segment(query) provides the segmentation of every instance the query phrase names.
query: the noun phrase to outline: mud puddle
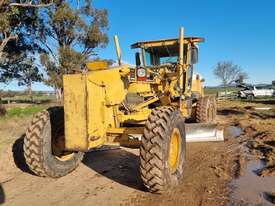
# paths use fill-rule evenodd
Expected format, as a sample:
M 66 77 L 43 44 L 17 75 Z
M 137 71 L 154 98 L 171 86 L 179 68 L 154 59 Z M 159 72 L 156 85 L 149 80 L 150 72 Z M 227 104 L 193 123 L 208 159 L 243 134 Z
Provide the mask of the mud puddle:
M 226 128 L 228 134 L 232 137 L 238 137 L 243 133 L 243 129 L 239 127 L 235 126 L 230 126 Z
M 230 186 L 234 189 L 231 195 L 232 205 L 265 205 L 270 206 L 274 205 L 272 193 L 275 191 L 275 178 L 271 176 L 269 177 L 262 177 L 257 174 L 265 165 L 264 161 L 258 160 L 252 160 L 247 163 L 244 173 L 244 175 L 231 181 Z

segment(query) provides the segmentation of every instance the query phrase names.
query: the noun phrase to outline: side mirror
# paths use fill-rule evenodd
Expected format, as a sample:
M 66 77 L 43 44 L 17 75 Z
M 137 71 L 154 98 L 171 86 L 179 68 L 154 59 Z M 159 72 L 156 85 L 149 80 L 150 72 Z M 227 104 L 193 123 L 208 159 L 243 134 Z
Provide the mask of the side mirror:
M 139 67 L 141 65 L 140 54 L 141 53 L 137 52 L 135 54 L 136 66 Z
M 194 46 L 191 48 L 191 64 L 195 64 L 198 63 L 198 48 Z

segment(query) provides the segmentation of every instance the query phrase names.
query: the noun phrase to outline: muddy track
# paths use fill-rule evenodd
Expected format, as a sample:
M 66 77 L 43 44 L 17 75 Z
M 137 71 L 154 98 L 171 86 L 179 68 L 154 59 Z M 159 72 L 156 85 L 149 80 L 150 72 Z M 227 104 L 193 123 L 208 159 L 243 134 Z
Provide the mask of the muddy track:
M 114 148 L 107 150 L 87 153 L 79 167 L 72 173 L 62 178 L 54 179 L 38 177 L 31 173 L 26 164 L 22 152 L 22 132 L 27 125 L 20 122 L 20 132 L 14 133 L 11 137 L 12 141 L 0 150 L 0 204 L 9 205 L 74 205 L 78 204 L 85 205 L 188 205 L 222 205 L 233 204 L 230 195 L 232 189 L 228 184 L 233 178 L 241 176 L 244 170 L 247 160 L 246 152 L 254 158 L 265 158 L 272 167 L 274 147 L 274 119 L 272 112 L 260 112 L 250 109 L 248 113 L 245 105 L 236 107 L 230 103 L 219 104 L 219 121 L 224 127 L 237 125 L 243 129 L 243 133 L 237 138 L 232 136 L 226 132 L 226 141 L 213 143 L 187 143 L 187 160 L 184 173 L 184 181 L 180 186 L 171 192 L 161 195 L 153 195 L 146 191 L 142 184 L 139 172 L 139 153 L 138 149 Z M 262 175 L 271 176 L 275 174 L 263 171 Z M 0 132 L 0 139 L 8 135 Z M 5 128 L 5 132 L 12 129 Z M 268 191 L 271 196 L 273 191 Z

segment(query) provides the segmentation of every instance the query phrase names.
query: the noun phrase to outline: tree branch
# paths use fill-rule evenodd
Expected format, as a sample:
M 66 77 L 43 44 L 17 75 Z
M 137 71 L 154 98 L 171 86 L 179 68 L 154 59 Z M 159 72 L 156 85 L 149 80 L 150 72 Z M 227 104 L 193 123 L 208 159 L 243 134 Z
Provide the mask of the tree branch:
M 2 7 L 2 6 L 5 2 L 5 0 L 0 0 L 0 7 Z
M 40 41 L 48 50 L 50 54 L 51 54 L 57 64 L 58 60 L 52 49 L 51 50 L 50 46 L 47 46 L 49 45 L 45 42 L 40 40 Z
M 5 47 L 10 40 L 15 40 L 19 37 L 16 35 L 9 35 L 8 37 L 6 33 L 4 33 L 4 38 L 1 43 L 0 46 L 0 60 L 3 54 L 3 51 Z
M 53 0 L 49 3 L 45 4 L 41 3 L 43 4 L 33 4 L 32 1 L 30 1 L 26 3 L 11 3 L 8 5 L 12 6 L 25 7 L 41 8 L 44 7 L 48 7 L 52 5 L 53 5 L 54 1 L 53 3 Z

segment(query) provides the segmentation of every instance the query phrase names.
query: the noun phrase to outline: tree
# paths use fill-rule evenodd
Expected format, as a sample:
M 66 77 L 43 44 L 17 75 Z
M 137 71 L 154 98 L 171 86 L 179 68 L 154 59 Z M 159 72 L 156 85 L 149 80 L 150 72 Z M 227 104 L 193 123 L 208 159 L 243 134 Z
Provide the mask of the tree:
M 32 100 L 32 83 L 35 82 L 39 82 L 43 80 L 43 75 L 39 70 L 38 66 L 35 64 L 35 60 L 34 57 L 31 56 L 24 60 L 21 65 L 21 69 L 17 72 L 15 77 L 18 81 L 18 85 L 21 86 L 27 86 L 28 95 L 29 95 Z
M 53 1 L 48 2 L 44 0 L 22 0 L 18 1 L 10 0 L 0 0 L 0 62 L 3 57 L 4 53 L 4 50 L 7 44 L 11 41 L 16 41 L 18 38 L 18 34 L 21 27 L 26 25 L 23 25 L 28 22 L 29 25 L 30 21 L 25 18 L 28 17 L 34 17 L 36 12 L 38 11 L 31 8 L 40 8 L 49 6 L 53 4 Z M 32 13 L 32 15 L 26 15 L 29 14 Z
M 243 82 L 243 80 L 248 78 L 248 77 L 247 73 L 243 71 L 241 67 L 239 65 L 235 64 L 231 61 L 220 61 L 222 62 L 218 62 L 213 72 L 216 77 L 221 80 L 223 86 L 225 90 L 226 93 L 227 91 L 227 87 L 233 83 L 236 82 Z
M 0 83 L 7 83 L 14 79 L 18 80 L 19 85 L 24 85 L 22 78 L 27 76 L 30 74 L 23 74 L 28 71 L 26 70 L 27 60 L 31 58 L 34 60 L 34 56 L 37 56 L 37 53 L 42 52 L 40 45 L 34 42 L 34 39 L 37 38 L 38 30 L 38 11 L 37 7 L 43 7 L 51 4 L 43 0 L 33 0 L 29 1 L 23 0 L 0 0 Z M 36 78 L 37 80 L 41 78 Z M 41 74 L 37 74 L 38 76 Z
M 29 40 L 30 34 L 34 25 L 36 21 L 36 10 L 29 8 L 22 8 L 19 6 L 12 6 L 10 5 L 12 2 L 8 0 L 0 0 L 0 82 L 6 83 L 13 79 L 21 65 L 22 65 L 20 61 L 24 60 L 25 53 L 35 48 L 35 45 L 30 43 Z M 2 93 L 0 93 L 0 105 L 1 103 L 1 99 Z M 18 70 L 12 70 L 15 66 Z M 29 35 L 23 35 L 23 33 L 27 34 Z
M 33 52 L 36 47 L 37 50 L 37 44 L 32 44 L 29 40 L 30 34 L 34 27 L 36 20 L 37 14 L 37 10 L 32 8 L 40 8 L 50 6 L 54 1 L 47 2 L 47 0 L 0 0 L 0 82 L 6 83 L 12 79 L 18 74 L 18 70 L 11 70 L 14 66 L 17 61 L 17 66 L 22 68 L 19 60 L 24 60 L 24 56 L 27 56 L 26 52 L 32 51 Z M 0 107 L 3 115 L 4 107 L 1 101 L 2 92 L 0 92 Z M 31 79 L 37 74 L 31 75 Z M 22 80 L 18 81 L 21 85 Z
M 8 78 L 9 79 L 15 79 L 18 81 L 18 85 L 21 86 L 27 86 L 28 94 L 32 99 L 32 83 L 35 82 L 39 82 L 43 80 L 43 74 L 39 70 L 38 66 L 35 62 L 35 58 L 32 56 L 27 56 L 23 55 L 22 57 L 17 57 L 17 62 L 13 61 L 12 60 L 13 64 L 10 65 L 5 67 L 6 69 L 1 72 L 1 76 L 0 80 L 4 78 L 6 82 Z M 9 64 L 9 60 L 8 63 L 6 64 Z
M 9 1 L 5 0 L 0 0 L 0 61 L 3 57 L 5 48 L 9 41 L 16 40 L 18 36 L 16 32 L 17 32 L 17 27 L 20 26 L 20 11 L 18 8 L 9 6 Z
M 108 42 L 108 38 L 106 32 L 108 28 L 108 21 L 106 9 L 100 10 L 92 7 L 91 0 L 85 0 L 85 3 L 77 8 L 73 8 L 70 4 L 62 0 L 57 0 L 54 5 L 43 11 L 40 16 L 40 30 L 39 41 L 45 51 L 40 57 L 41 63 L 46 69 L 46 72 L 48 77 L 45 81 L 46 84 L 53 87 L 59 95 L 59 98 L 61 96 L 62 86 L 62 75 L 70 73 L 81 72 L 83 69 L 85 64 L 91 57 L 96 55 L 95 49 L 99 47 L 105 47 Z

